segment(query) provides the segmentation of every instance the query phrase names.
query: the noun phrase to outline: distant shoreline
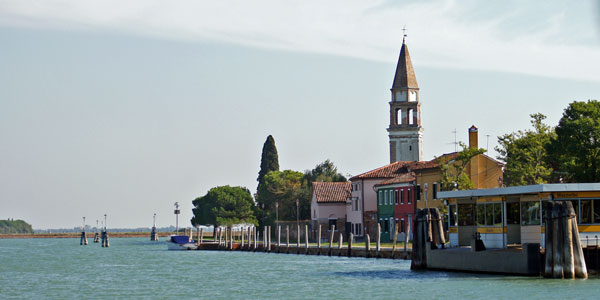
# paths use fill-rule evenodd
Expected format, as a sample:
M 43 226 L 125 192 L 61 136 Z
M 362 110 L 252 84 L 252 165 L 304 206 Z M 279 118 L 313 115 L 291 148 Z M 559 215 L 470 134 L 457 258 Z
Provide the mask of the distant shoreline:
M 0 239 L 5 239 L 28 238 L 80 238 L 81 233 L 35 233 L 33 234 L 0 234 Z M 109 232 L 109 236 L 116 238 L 139 237 L 150 237 L 150 232 Z M 159 237 L 166 237 L 172 233 L 168 233 L 163 232 L 159 233 Z M 95 232 L 87 232 L 87 237 L 93 239 Z

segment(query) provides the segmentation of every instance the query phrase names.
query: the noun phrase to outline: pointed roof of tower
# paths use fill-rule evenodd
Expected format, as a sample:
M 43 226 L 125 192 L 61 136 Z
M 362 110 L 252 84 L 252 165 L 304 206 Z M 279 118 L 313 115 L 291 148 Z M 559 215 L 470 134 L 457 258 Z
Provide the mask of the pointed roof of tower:
M 418 86 L 416 78 L 412 64 L 407 46 L 403 38 L 403 43 L 401 49 L 399 58 L 393 83 L 392 89 L 403 88 L 418 88 Z

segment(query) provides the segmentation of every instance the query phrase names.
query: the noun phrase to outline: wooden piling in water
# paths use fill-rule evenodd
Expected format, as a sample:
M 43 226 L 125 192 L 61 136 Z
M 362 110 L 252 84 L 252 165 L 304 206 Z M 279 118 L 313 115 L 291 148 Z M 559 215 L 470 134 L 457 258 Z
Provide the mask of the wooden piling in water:
M 398 229 L 398 224 L 396 221 L 394 228 L 393 238 L 392 253 L 392 257 L 394 260 L 396 256 L 397 240 L 398 233 L 399 227 Z
M 279 225 L 277 225 L 277 251 L 280 252 L 281 244 L 281 226 Z
M 199 243 L 202 244 L 203 242 L 203 228 L 200 228 L 200 232 Z
M 348 247 L 347 256 L 350 257 L 352 257 L 352 248 L 353 240 L 354 238 L 353 233 L 351 233 L 349 234 Z
M 380 254 L 380 249 L 381 243 L 380 245 L 381 231 L 381 224 L 379 223 L 377 223 L 377 229 L 376 246 L 376 257 L 379 258 Z
M 308 225 L 305 225 L 305 244 L 306 254 L 309 254 L 309 238 L 308 229 Z
M 290 242 L 289 233 L 290 235 L 289 225 L 286 225 L 286 253 L 289 253 Z
M 342 254 L 343 237 L 343 236 L 342 232 L 339 232 L 338 243 L 338 256 L 341 256 Z
M 301 236 L 300 229 L 300 225 L 297 225 L 297 244 L 296 246 L 297 254 L 301 253 L 300 252 L 300 242 Z
M 407 246 L 408 244 L 411 227 L 411 223 L 409 222 L 407 222 L 407 226 L 405 234 L 404 243 L 404 260 L 406 260 L 408 259 Z
M 88 245 L 88 241 L 87 239 L 86 232 L 84 231 L 81 232 L 80 245 Z
M 317 255 L 320 255 L 321 253 L 321 224 L 318 225 L 318 229 L 317 246 Z
M 562 224 L 563 234 L 563 270 L 564 278 L 570 279 L 574 279 L 575 277 L 573 251 L 572 230 L 571 217 L 566 201 L 561 204 L 561 218 L 560 220 Z
M 328 256 L 331 256 L 332 249 L 334 236 L 335 230 L 335 225 L 332 225 L 331 231 L 330 234 L 329 243 Z
M 559 210 L 560 205 L 558 203 L 553 206 L 552 215 L 552 226 L 553 224 L 552 232 L 552 236 L 553 244 L 552 242 L 553 264 L 553 278 L 563 278 L 564 275 L 562 267 L 562 243 L 561 224 L 558 219 L 559 217 Z
M 370 252 L 370 238 L 369 234 L 366 234 L 365 237 L 365 244 L 366 256 L 367 258 L 371 257 Z

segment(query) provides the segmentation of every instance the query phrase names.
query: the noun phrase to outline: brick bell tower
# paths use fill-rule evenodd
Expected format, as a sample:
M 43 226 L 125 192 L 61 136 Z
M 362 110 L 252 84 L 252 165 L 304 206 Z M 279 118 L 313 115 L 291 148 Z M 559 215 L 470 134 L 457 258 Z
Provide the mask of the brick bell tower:
M 398 161 L 422 161 L 423 157 L 422 150 L 422 141 L 423 129 L 421 125 L 421 116 L 419 94 L 419 90 L 416 78 L 406 43 L 406 33 L 404 36 L 393 84 L 391 90 L 390 115 L 390 124 L 387 130 L 389 134 L 390 156 L 390 163 Z

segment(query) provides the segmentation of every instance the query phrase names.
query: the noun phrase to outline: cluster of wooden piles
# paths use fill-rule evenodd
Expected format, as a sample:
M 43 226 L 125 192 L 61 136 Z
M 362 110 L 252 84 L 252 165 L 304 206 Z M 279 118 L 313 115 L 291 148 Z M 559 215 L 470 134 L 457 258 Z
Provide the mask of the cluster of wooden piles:
M 572 205 L 571 201 L 548 201 L 545 208 L 546 213 L 545 218 L 545 247 L 546 251 L 545 256 L 545 263 L 544 276 L 548 278 L 564 278 L 571 279 L 588 277 L 583 251 L 580 240 L 575 211 Z
M 431 249 L 437 249 L 439 246 L 443 248 L 445 243 L 445 238 L 443 230 L 443 221 L 438 208 L 426 208 L 424 209 L 417 209 L 413 237 L 413 242 L 411 268 L 412 270 L 423 269 L 427 268 L 427 262 L 426 251 L 427 243 L 430 243 Z

